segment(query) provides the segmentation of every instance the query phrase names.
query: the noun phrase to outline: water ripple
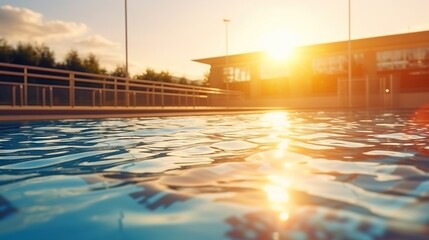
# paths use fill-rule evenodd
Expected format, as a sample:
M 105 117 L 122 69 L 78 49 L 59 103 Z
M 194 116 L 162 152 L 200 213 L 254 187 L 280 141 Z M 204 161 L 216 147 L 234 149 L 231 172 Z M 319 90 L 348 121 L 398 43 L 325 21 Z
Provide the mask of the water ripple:
M 5 165 L 0 167 L 0 169 L 18 170 L 29 169 L 35 169 L 50 166 L 69 162 L 79 160 L 81 160 L 88 157 L 92 157 L 109 153 L 115 152 L 115 150 L 108 150 L 100 151 L 100 150 L 96 152 L 86 152 L 71 154 L 63 155 L 56 157 L 42 159 L 23 162 Z
M 365 152 L 362 154 L 371 155 L 375 155 L 375 156 L 379 155 L 384 156 L 401 157 L 411 157 L 415 155 L 416 154 L 411 153 L 407 153 L 391 151 L 381 150 L 374 150 L 366 152 Z
M 225 141 L 223 142 L 215 143 L 210 146 L 212 147 L 229 151 L 233 151 L 244 150 L 254 148 L 258 146 L 258 145 L 244 141 Z
M 54 229 L 60 230 L 65 239 L 92 239 L 96 238 L 139 239 L 143 236 L 154 239 L 248 239 L 367 239 L 425 239 L 429 223 L 429 114 L 425 112 L 383 112 L 289 111 L 283 112 L 187 117 L 113 119 L 92 120 L 70 120 L 39 122 L 0 123 L 0 239 L 19 239 L 23 236 L 37 236 L 42 239 L 53 237 L 48 234 Z M 89 228 L 95 230 L 89 235 L 82 235 Z
M 372 145 L 364 143 L 348 141 L 332 139 L 323 139 L 325 140 L 312 141 L 312 143 L 329 146 L 334 146 L 350 148 L 361 148 L 368 147 L 372 147 L 375 145 Z
M 384 138 L 400 140 L 404 141 L 420 139 L 424 139 L 426 137 L 422 137 L 417 135 L 411 135 L 403 133 L 392 133 L 390 134 L 382 134 L 372 135 L 375 137 L 380 138 Z

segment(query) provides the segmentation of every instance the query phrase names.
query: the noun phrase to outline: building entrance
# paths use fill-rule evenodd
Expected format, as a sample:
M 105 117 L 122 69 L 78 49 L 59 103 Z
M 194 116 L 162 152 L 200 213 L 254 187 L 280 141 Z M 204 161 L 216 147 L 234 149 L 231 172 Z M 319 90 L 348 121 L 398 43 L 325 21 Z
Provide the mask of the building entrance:
M 390 108 L 394 107 L 395 103 L 395 100 L 397 93 L 395 86 L 395 81 L 393 74 L 390 74 L 379 77 L 379 83 L 380 85 L 379 90 L 380 102 L 382 107 L 386 108 Z

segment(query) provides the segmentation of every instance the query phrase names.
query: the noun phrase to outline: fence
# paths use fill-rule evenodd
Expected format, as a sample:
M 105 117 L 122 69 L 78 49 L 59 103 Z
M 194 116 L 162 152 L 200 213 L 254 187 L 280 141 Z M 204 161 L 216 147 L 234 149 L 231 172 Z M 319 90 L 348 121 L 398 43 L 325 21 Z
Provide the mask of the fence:
M 77 72 L 20 65 L 0 63 L 0 106 L 40 106 L 44 107 L 61 106 L 78 107 L 82 106 L 99 107 L 109 106 L 114 107 L 131 107 L 158 106 L 162 107 L 171 106 L 176 107 L 218 106 L 227 105 L 229 101 L 238 100 L 243 97 L 243 93 L 235 91 L 229 91 L 220 89 L 189 85 L 134 79 Z

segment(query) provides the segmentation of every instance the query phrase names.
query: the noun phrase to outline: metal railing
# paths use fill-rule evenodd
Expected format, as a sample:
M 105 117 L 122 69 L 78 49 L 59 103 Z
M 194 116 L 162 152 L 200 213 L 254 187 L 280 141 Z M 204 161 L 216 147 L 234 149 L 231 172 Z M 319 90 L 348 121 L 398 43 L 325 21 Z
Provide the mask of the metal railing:
M 171 107 L 226 106 L 231 101 L 243 98 L 243 93 L 239 92 L 206 87 L 161 82 L 94 74 L 53 69 L 4 63 L 0 63 L 0 105 L 17 106 L 41 106 L 45 107 L 60 106 L 78 107 L 82 106 L 89 107 L 139 107 L 150 106 Z

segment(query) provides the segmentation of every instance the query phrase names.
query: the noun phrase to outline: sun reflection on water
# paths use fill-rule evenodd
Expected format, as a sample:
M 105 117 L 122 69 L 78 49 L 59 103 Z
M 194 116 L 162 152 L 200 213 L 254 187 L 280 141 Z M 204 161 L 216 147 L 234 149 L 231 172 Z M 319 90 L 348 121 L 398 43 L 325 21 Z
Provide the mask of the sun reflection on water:
M 276 240 L 280 239 L 283 224 L 289 220 L 290 214 L 290 204 L 291 206 L 289 188 L 291 183 L 288 178 L 280 175 L 268 175 L 268 183 L 264 186 L 263 190 L 266 192 L 268 201 L 269 207 L 273 212 L 275 217 L 274 221 L 277 222 L 276 228 L 272 233 L 272 239 Z
M 277 213 L 279 221 L 287 221 L 289 218 L 289 212 L 290 196 L 288 190 L 291 184 L 289 178 L 285 177 L 284 173 L 276 175 L 268 175 L 268 182 L 263 189 L 266 193 L 271 209 Z M 289 116 L 287 112 L 270 112 L 263 115 L 260 119 L 263 125 L 272 128 L 272 131 L 269 136 L 277 140 L 277 144 L 275 149 L 274 157 L 277 159 L 281 159 L 284 157 L 284 153 L 289 147 L 290 139 L 284 137 L 289 134 L 290 123 Z M 287 161 L 285 164 L 287 165 Z
M 260 119 L 263 126 L 269 127 L 273 130 L 269 134 L 269 138 L 275 140 L 277 143 L 275 157 L 278 158 L 282 158 L 285 150 L 288 149 L 290 143 L 290 139 L 284 138 L 285 134 L 286 136 L 290 133 L 289 129 L 290 127 L 290 123 L 289 116 L 287 112 L 270 112 L 263 115 Z
M 277 175 L 269 175 L 268 178 L 268 183 L 264 186 L 264 190 L 267 194 L 267 198 L 269 202 L 271 209 L 277 213 L 279 220 L 283 221 L 287 221 L 289 219 L 290 203 L 290 193 L 289 195 L 290 180 L 286 177 L 281 176 Z
M 267 176 L 267 184 L 262 188 L 266 194 L 269 208 L 274 214 L 277 225 L 277 229 L 272 234 L 272 239 L 280 239 L 282 225 L 290 219 L 291 201 L 290 189 L 291 185 L 291 179 L 289 175 L 292 165 L 285 156 L 285 154 L 288 150 L 290 145 L 291 139 L 289 139 L 291 123 L 287 112 L 271 112 L 263 115 L 260 119 L 263 125 L 264 126 L 270 128 L 269 138 L 273 139 L 275 143 L 274 148 L 273 160 L 279 163 L 278 167 L 275 172 Z
M 357 239 L 424 239 L 428 232 L 428 176 L 429 136 L 427 132 L 429 114 L 426 110 L 411 121 L 406 120 L 407 115 L 392 113 L 360 113 L 356 115 L 352 112 L 273 112 L 262 115 L 213 116 L 158 118 L 144 118 L 122 121 L 117 119 L 25 123 L 9 129 L 10 124 L 0 126 L 0 230 L 0 235 L 10 239 L 30 234 L 36 229 L 48 233 L 52 226 L 57 226 L 73 239 L 60 219 L 73 219 L 77 229 L 104 229 L 112 225 L 119 226 L 122 236 L 146 236 L 153 239 L 165 239 L 176 236 L 189 239 Z M 106 231 L 96 231 L 94 236 L 106 236 Z
M 273 128 L 273 130 L 280 130 L 278 131 L 284 130 L 289 128 L 290 124 L 289 117 L 287 112 L 271 112 L 264 114 L 261 118 L 261 120 L 264 126 L 269 126 Z
M 281 159 L 284 155 L 284 152 L 288 149 L 290 141 L 289 139 L 285 139 L 281 140 L 278 144 L 275 152 L 275 154 L 274 156 L 279 159 L 280 157 Z

